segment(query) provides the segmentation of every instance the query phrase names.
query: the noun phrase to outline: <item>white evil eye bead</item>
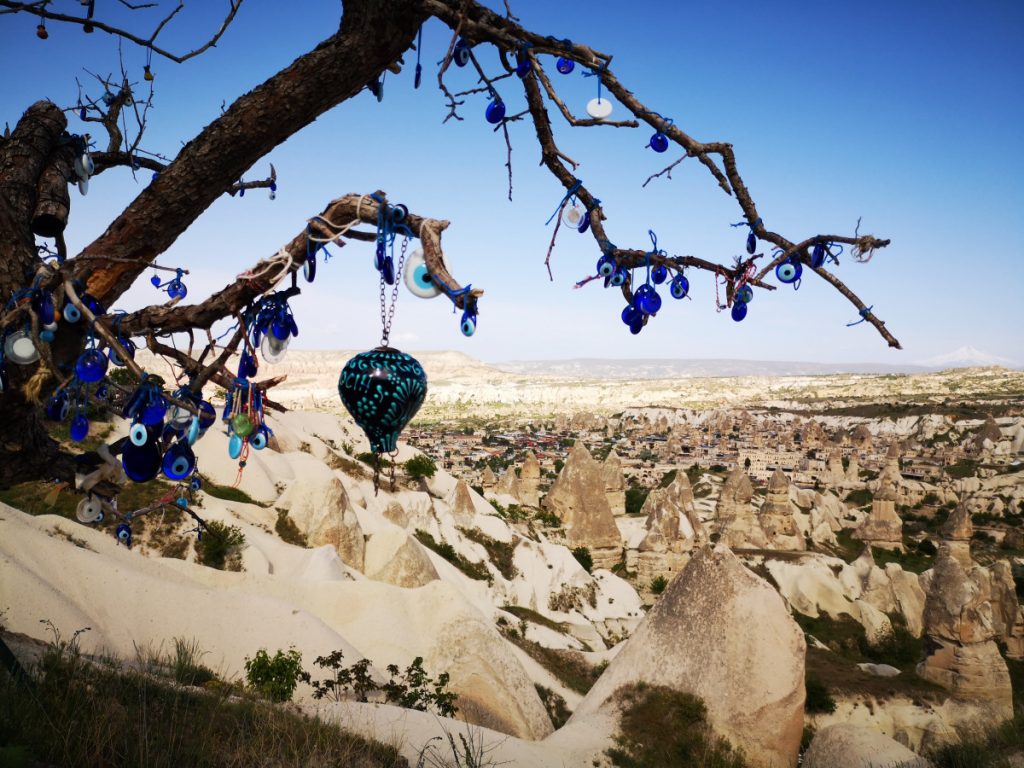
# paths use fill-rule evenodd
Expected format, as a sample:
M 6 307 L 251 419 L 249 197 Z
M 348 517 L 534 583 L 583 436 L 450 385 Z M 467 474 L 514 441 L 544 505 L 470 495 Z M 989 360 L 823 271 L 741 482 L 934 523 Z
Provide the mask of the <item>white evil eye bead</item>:
M 562 216 L 563 223 L 574 228 L 578 227 L 583 217 L 584 212 L 581 206 L 578 205 L 566 206 Z
M 587 105 L 586 110 L 589 116 L 595 119 L 602 120 L 610 116 L 612 112 L 612 102 L 608 99 L 596 98 L 589 101 Z
M 80 523 L 92 523 L 102 518 L 102 506 L 99 499 L 90 495 L 79 502 L 76 509 L 76 517 Z
M 421 249 L 416 249 L 408 257 L 404 271 L 404 279 L 406 286 L 413 295 L 422 298 L 433 298 L 441 294 L 441 290 L 433 279 L 426 265 L 424 253 Z
M 133 425 L 129 433 L 129 438 L 132 444 L 138 446 L 143 446 L 147 442 L 148 436 L 148 431 L 143 423 L 138 423 Z

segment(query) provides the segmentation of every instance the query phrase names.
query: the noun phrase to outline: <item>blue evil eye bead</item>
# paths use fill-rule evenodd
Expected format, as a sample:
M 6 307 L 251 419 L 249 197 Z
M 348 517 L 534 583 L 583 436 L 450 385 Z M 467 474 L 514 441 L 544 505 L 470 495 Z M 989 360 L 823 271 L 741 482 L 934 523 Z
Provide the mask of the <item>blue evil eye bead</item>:
M 668 269 L 663 265 L 657 265 L 652 268 L 651 275 L 652 282 L 653 282 L 657 285 L 664 283 L 668 276 Z
M 623 285 L 627 278 L 628 274 L 626 269 L 622 267 L 618 267 L 613 273 L 610 278 L 610 284 L 617 287 Z
M 577 231 L 582 234 L 586 232 L 589 228 L 591 223 L 591 214 L 588 209 L 584 214 L 577 228 Z
M 136 446 L 142 446 L 147 442 L 149 435 L 148 431 L 145 425 L 141 423 L 136 423 L 130 428 L 129 437 L 131 443 Z
M 668 137 L 664 134 L 660 132 L 656 132 L 651 138 L 648 146 L 657 153 L 663 153 L 667 150 L 669 143 Z
M 105 384 L 101 384 L 96 391 L 96 398 L 102 400 L 107 399 L 109 392 L 107 387 Z
M 810 265 L 815 269 L 820 268 L 824 265 L 826 256 L 825 247 L 823 243 L 816 243 L 813 249 L 810 261 Z
M 306 281 L 310 283 L 314 281 L 316 273 L 316 253 L 310 252 L 303 263 L 303 276 Z
M 200 402 L 198 407 L 199 413 L 199 419 L 200 435 L 206 432 L 216 421 L 216 411 L 210 403 L 204 400 Z
M 171 299 L 184 299 L 187 294 L 187 288 L 182 282 L 175 280 L 168 285 L 167 292 Z
M 180 497 L 175 501 L 175 505 L 182 509 L 187 509 L 189 505 L 188 503 L 188 499 L 184 497 Z
M 242 437 L 237 434 L 233 434 L 229 440 L 228 451 L 229 457 L 232 459 L 238 459 L 242 451 L 244 440 Z
M 160 395 L 156 395 L 150 399 L 141 412 L 141 422 L 146 425 L 155 426 L 162 424 L 167 410 L 167 404 L 164 398 Z
M 642 315 L 629 324 L 629 329 L 631 334 L 637 335 L 643 330 L 644 324 L 643 316 Z
M 276 182 L 271 182 L 269 188 L 269 192 L 268 192 L 270 200 L 276 200 L 276 195 L 277 187 Z
M 134 359 L 136 350 L 134 342 L 126 338 L 119 338 L 119 342 L 129 358 Z M 117 351 L 111 346 L 108 350 L 108 356 L 110 363 L 118 367 L 123 367 L 127 364 L 121 358 Z
M 48 291 L 39 291 L 36 296 L 36 300 L 33 302 L 41 325 L 48 326 L 54 322 L 55 318 L 55 309 L 52 296 Z
M 777 265 L 775 272 L 777 279 L 781 282 L 787 284 L 791 284 L 800 279 L 802 272 L 802 265 L 798 262 L 788 260 Z
M 190 488 L 194 493 L 200 490 L 202 486 L 202 481 L 198 474 L 194 474 L 189 483 Z
M 570 74 L 574 70 L 575 64 L 572 60 L 562 57 L 558 57 L 556 64 L 556 68 L 558 72 L 564 75 Z
M 611 276 L 616 271 L 617 265 L 615 258 L 607 254 L 600 257 L 597 263 L 597 272 L 600 276 L 607 277 Z
M 391 285 L 395 284 L 395 270 L 393 258 L 388 256 L 383 260 L 381 273 L 386 284 Z
M 70 439 L 75 442 L 80 442 L 87 437 L 89 430 L 89 423 L 87 418 L 83 414 L 78 414 L 72 421 L 70 427 Z
M 286 319 L 284 320 L 279 319 L 271 322 L 271 333 L 277 340 L 285 340 L 291 335 L 289 326 Z
M 621 315 L 622 322 L 628 326 L 632 326 L 638 319 L 642 321 L 642 312 L 637 307 L 632 304 L 629 304 L 622 310 Z
M 147 482 L 157 476 L 161 467 L 161 453 L 156 439 L 150 439 L 140 446 L 130 442 L 126 443 L 122 451 L 122 465 L 128 478 L 135 482 Z
M 655 315 L 660 309 L 662 304 L 662 300 L 659 294 L 652 289 L 643 293 L 638 300 L 639 307 L 644 314 L 651 315 Z
M 405 221 L 408 215 L 408 207 L 403 204 L 397 204 L 389 209 L 389 215 L 392 222 L 396 223 L 400 223 Z
M 505 116 L 506 110 L 504 103 L 500 98 L 494 98 L 488 105 L 485 112 L 485 117 L 488 123 L 493 124 L 497 124 L 501 123 Z
M 2 394 L 9 389 L 9 382 L 6 370 L 2 363 L 2 360 L 0 360 L 0 394 Z
M 467 337 L 473 336 L 477 327 L 477 316 L 468 312 L 464 312 L 461 321 L 460 328 L 463 335 Z
M 258 371 L 258 367 L 253 357 L 248 352 L 244 352 L 240 359 L 238 376 L 241 378 L 248 378 L 256 375 Z
M 87 115 L 87 111 L 85 107 L 83 107 L 85 106 L 81 107 L 79 112 L 79 116 L 82 121 L 86 120 Z
M 670 293 L 673 298 L 678 299 L 682 299 L 687 296 L 689 289 L 689 283 L 688 278 L 681 274 L 677 274 L 672 280 L 670 284 Z
M 516 75 L 521 79 L 526 77 L 526 76 L 531 70 L 532 66 L 528 57 L 524 52 L 520 52 L 517 56 L 517 63 L 515 71 Z
M 745 285 L 737 291 L 735 297 L 736 302 L 747 304 L 752 300 L 754 294 L 752 289 L 749 285 Z
M 45 410 L 47 418 L 54 421 L 63 421 L 67 416 L 69 408 L 69 403 L 68 398 L 65 392 L 61 391 L 50 398 L 47 403 Z
M 116 535 L 119 542 L 130 548 L 132 541 L 132 534 L 130 526 L 126 523 L 120 523 L 116 529 Z
M 757 238 L 752 230 L 747 236 L 746 245 L 746 250 L 748 254 L 754 254 L 757 244 Z
M 52 343 L 55 338 L 55 332 L 48 328 L 47 328 L 40 331 L 40 340 L 47 343 Z
M 433 298 L 441 294 L 441 290 L 432 277 L 426 264 L 424 254 L 421 249 L 417 249 L 410 254 L 406 264 L 404 274 L 405 285 L 413 295 L 422 298 Z
M 78 322 L 81 318 L 81 313 L 79 309 L 69 302 L 65 306 L 63 312 L 63 316 L 66 322 L 74 324 Z
M 153 275 L 150 279 L 151 284 L 158 289 L 161 285 L 161 278 L 157 275 Z
M 265 448 L 268 442 L 268 436 L 266 427 L 261 425 L 249 438 L 250 446 L 256 450 L 261 450 Z
M 427 378 L 419 362 L 412 356 L 394 349 L 383 347 L 357 355 L 346 364 L 339 377 L 338 390 L 342 403 L 369 440 L 371 452 L 388 453 L 396 449 L 397 440 L 403 428 L 415 415 L 424 401 L 427 390 Z
M 461 38 L 455 44 L 453 55 L 453 60 L 458 67 L 464 67 L 470 61 L 470 45 L 465 39 Z
M 743 320 L 746 316 L 748 311 L 748 307 L 747 303 L 738 301 L 733 304 L 731 311 L 731 316 L 734 321 L 739 322 Z
M 162 470 L 165 476 L 172 480 L 183 480 L 194 471 L 196 462 L 195 455 L 187 442 L 180 441 L 173 444 L 164 455 L 162 461 Z
M 108 365 L 107 357 L 103 353 L 96 349 L 89 349 L 82 353 L 78 359 L 75 366 L 75 373 L 80 380 L 87 383 L 94 383 L 100 381 L 105 375 Z

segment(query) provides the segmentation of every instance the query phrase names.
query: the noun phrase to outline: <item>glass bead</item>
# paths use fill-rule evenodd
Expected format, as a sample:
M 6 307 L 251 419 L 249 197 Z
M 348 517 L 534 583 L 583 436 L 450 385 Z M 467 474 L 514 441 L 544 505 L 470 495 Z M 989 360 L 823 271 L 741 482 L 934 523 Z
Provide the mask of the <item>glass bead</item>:
M 238 459 L 241 454 L 244 442 L 243 438 L 237 434 L 233 434 L 229 440 L 228 452 L 231 459 Z
M 815 269 L 820 268 L 824 265 L 826 256 L 825 247 L 823 243 L 816 243 L 813 249 L 810 261 L 810 265 Z
M 587 210 L 584 215 L 577 228 L 577 231 L 582 234 L 586 232 L 589 228 L 591 223 L 591 214 L 589 210 Z
M 752 288 L 748 285 L 744 285 L 735 293 L 735 301 L 746 304 L 751 302 L 754 296 Z
M 757 243 L 757 238 L 752 230 L 747 236 L 746 245 L 746 250 L 748 254 L 753 255 L 756 249 Z
M 652 268 L 651 275 L 652 282 L 657 285 L 664 283 L 668 276 L 668 268 L 659 264 Z
M 87 437 L 89 430 L 89 423 L 87 418 L 83 414 L 78 414 L 72 421 L 70 427 L 70 437 L 72 441 L 80 442 Z
M 193 451 L 185 441 L 178 441 L 171 446 L 164 455 L 162 461 L 162 470 L 165 476 L 172 480 L 182 480 L 189 476 L 194 470 L 196 461 Z
M 603 120 L 610 116 L 612 112 L 612 105 L 609 99 L 596 98 L 589 101 L 586 108 L 588 115 L 592 118 L 599 120 Z
M 87 383 L 94 383 L 102 380 L 106 372 L 108 365 L 107 357 L 103 353 L 96 349 L 89 349 L 82 353 L 77 360 L 75 367 L 75 373 L 80 380 Z
M 499 99 L 493 99 L 488 105 L 485 112 L 485 117 L 488 123 L 493 124 L 497 124 L 501 123 L 505 116 L 506 112 L 506 108 L 503 102 Z
M 253 425 L 248 415 L 244 413 L 238 413 L 231 418 L 230 423 L 233 432 L 237 435 L 243 438 L 249 435 L 253 430 Z
M 145 442 L 141 447 L 131 442 L 126 443 L 122 452 L 122 465 L 127 476 L 135 482 L 147 482 L 156 477 L 160 470 L 161 464 L 161 456 L 156 439 Z
M 731 311 L 731 316 L 734 321 L 739 322 L 743 320 L 746 316 L 748 311 L 748 307 L 747 303 L 738 301 L 733 304 Z
M 663 153 L 668 149 L 669 143 L 668 137 L 664 134 L 660 132 L 656 132 L 651 138 L 648 146 L 654 151 L 658 153 Z
M 559 57 L 556 63 L 556 68 L 558 72 L 564 75 L 570 74 L 574 70 L 575 62 L 570 59 Z
M 689 280 L 683 275 L 679 274 L 671 280 L 670 291 L 671 295 L 676 299 L 681 299 L 685 298 L 689 290 Z

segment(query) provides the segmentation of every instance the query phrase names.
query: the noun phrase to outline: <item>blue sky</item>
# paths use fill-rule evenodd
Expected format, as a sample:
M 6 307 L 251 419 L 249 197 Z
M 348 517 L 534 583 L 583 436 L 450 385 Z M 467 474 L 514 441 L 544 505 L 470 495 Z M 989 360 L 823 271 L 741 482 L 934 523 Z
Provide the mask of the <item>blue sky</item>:
M 1024 98 L 1024 4 L 1017 2 L 936 2 L 629 4 L 604 0 L 580 4 L 511 0 L 522 22 L 539 33 L 572 38 L 614 55 L 613 70 L 640 99 L 700 140 L 729 140 L 767 226 L 795 240 L 821 232 L 852 233 L 855 226 L 893 242 L 866 266 L 843 258 L 837 274 L 881 316 L 906 349 L 894 352 L 867 324 L 847 329 L 857 311 L 819 278 L 756 296 L 744 323 L 715 312 L 712 276 L 692 272 L 692 300 L 670 300 L 637 338 L 618 319 L 624 303 L 618 291 L 571 285 L 592 272 L 599 254 L 591 237 L 563 231 L 554 255 L 554 283 L 542 266 L 551 230 L 543 225 L 563 191 L 539 164 L 538 146 L 530 124 L 513 124 L 514 201 L 506 200 L 504 142 L 483 120 L 484 97 L 463 106 L 464 122 L 441 124 L 446 111 L 433 73 L 451 34 L 435 20 L 424 27 L 423 86 L 412 90 L 412 66 L 387 80 L 383 104 L 366 92 L 327 114 L 254 166 L 248 177 L 262 177 L 273 161 L 281 185 L 275 202 L 259 191 L 217 201 L 159 262 L 190 267 L 190 300 L 220 287 L 259 258 L 272 254 L 335 196 L 378 189 L 422 214 L 452 221 L 443 241 L 457 278 L 484 289 L 478 333 L 466 340 L 445 298 L 426 301 L 402 292 L 391 340 L 405 349 L 457 349 L 486 360 L 577 357 L 690 357 L 910 363 L 968 345 L 1023 362 L 1024 222 Z M 701 166 L 689 159 L 667 181 L 641 182 L 678 155 L 645 150 L 649 129 L 569 128 L 552 108 L 557 141 L 581 166 L 576 174 L 604 201 L 610 238 L 620 246 L 647 247 L 650 228 L 666 251 L 728 262 L 743 249 L 745 231 L 728 227 L 742 215 Z M 171 155 L 234 99 L 328 36 L 338 23 L 338 2 L 301 2 L 285 15 L 270 0 L 249 0 L 217 48 L 181 66 L 155 58 L 157 96 L 145 147 Z M 52 24 L 47 42 L 36 39 L 34 18 L 4 16 L 0 18 L 0 58 L 7 73 L 0 89 L 5 120 L 13 124 L 26 106 L 42 96 L 70 106 L 76 99 L 75 78 L 117 70 L 117 44 L 110 37 Z M 369 245 L 351 244 L 322 269 L 318 281 L 293 302 L 301 333 L 295 345 L 310 348 L 368 348 L 379 340 L 376 274 Z M 74 192 L 68 247 L 76 251 L 101 232 L 149 178 L 113 170 L 96 179 L 85 199 Z M 205 2 L 186 9 L 168 30 L 166 43 L 181 50 L 216 26 L 221 3 Z M 566 100 L 581 115 L 595 82 L 578 73 L 563 78 L 551 70 Z M 160 299 L 144 280 L 120 302 L 128 310 Z M 500 89 L 512 113 L 523 103 L 517 84 L 505 82 Z M 145 54 L 126 45 L 128 69 L 140 77 Z M 124 22 L 148 31 L 154 18 L 141 11 Z M 469 69 L 452 74 L 452 86 L 471 86 Z M 63 0 L 73 14 L 79 3 Z

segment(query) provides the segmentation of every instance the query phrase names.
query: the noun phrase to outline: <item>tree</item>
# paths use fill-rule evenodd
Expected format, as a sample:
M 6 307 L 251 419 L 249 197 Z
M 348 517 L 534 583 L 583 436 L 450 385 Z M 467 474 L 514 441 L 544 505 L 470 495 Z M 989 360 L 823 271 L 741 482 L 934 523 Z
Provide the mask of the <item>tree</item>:
M 400 72 L 425 20 L 437 19 L 453 31 L 436 78 L 452 120 L 472 96 L 492 100 L 487 114 L 508 145 L 509 191 L 512 171 L 508 121 L 529 120 L 536 130 L 542 163 L 566 192 L 562 209 L 577 199 L 601 257 L 600 269 L 634 309 L 632 330 L 639 332 L 653 315 L 627 270 L 646 265 L 679 276 L 685 268 L 711 271 L 724 285 L 720 307 L 737 309 L 749 291 L 775 289 L 765 278 L 779 266 L 796 265 L 833 285 L 894 348 L 900 345 L 864 303 L 823 264 L 836 248 L 847 246 L 862 261 L 890 242 L 870 235 L 819 234 L 792 239 L 766 228 L 741 175 L 733 146 L 723 141 L 702 142 L 643 103 L 616 77 L 607 54 L 522 27 L 509 8 L 499 14 L 472 0 L 346 0 L 337 32 L 225 108 L 171 159 L 147 154 L 141 146 L 153 92 L 151 72 L 146 68 L 148 96 L 126 74 L 104 79 L 105 97 L 64 107 L 42 100 L 28 108 L 0 145 L 0 294 L 11 298 L 0 320 L 5 333 L 27 327 L 41 360 L 30 365 L 8 365 L 0 403 L 0 488 L 32 478 L 72 477 L 74 463 L 41 428 L 41 404 L 57 389 L 66 386 L 90 329 L 141 378 L 145 374 L 124 350 L 132 337 L 178 365 L 194 394 L 210 381 L 230 390 L 235 378 L 228 366 L 231 354 L 249 344 L 245 322 L 221 345 L 208 330 L 220 319 L 244 317 L 269 296 L 287 299 L 289 289 L 272 293 L 277 285 L 310 264 L 323 242 L 377 239 L 374 234 L 352 228 L 349 223 L 374 225 L 397 212 L 383 193 L 343 195 L 330 202 L 277 251 L 218 292 L 192 305 L 176 300 L 114 317 L 107 310 L 219 196 L 275 186 L 275 173 L 260 181 L 239 181 L 268 152 L 326 112 L 368 88 L 381 99 L 384 74 Z M 653 140 L 682 154 L 649 180 L 666 175 L 687 158 L 694 158 L 737 205 L 749 232 L 748 256 L 729 266 L 695 256 L 671 256 L 655 247 L 622 248 L 613 244 L 602 202 L 574 174 L 577 166 L 555 141 L 549 105 L 574 128 L 608 126 L 654 130 Z M 62 235 L 69 216 L 68 184 L 80 175 L 86 139 L 67 132 L 70 112 L 106 131 L 106 147 L 92 153 L 93 176 L 122 168 L 154 173 L 154 178 L 98 237 L 77 253 L 67 254 Z M 181 8 L 174 4 L 151 35 L 116 26 L 94 15 L 94 2 L 84 4 L 79 15 L 60 13 L 47 3 L 0 0 L 0 14 L 36 16 L 42 38 L 47 23 L 77 25 L 109 34 L 167 61 L 182 62 L 216 45 L 241 10 L 243 0 L 229 0 L 224 20 L 206 43 L 182 54 L 164 48 L 160 36 Z M 404 218 L 410 235 L 420 240 L 430 278 L 473 325 L 483 292 L 458 283 L 446 268 L 441 236 L 449 223 L 410 211 Z M 589 70 L 630 115 L 624 121 L 574 117 L 549 75 L 550 59 Z M 45 293 L 59 309 L 68 302 L 84 316 L 81 324 L 60 323 L 57 332 L 41 335 L 38 304 Z M 445 82 L 452 65 L 473 67 L 481 85 L 454 93 Z M 527 107 L 522 113 L 506 116 L 498 85 L 507 93 L 521 86 Z M 56 259 L 41 257 L 36 238 L 52 239 Z M 174 345 L 161 339 L 173 334 L 187 335 L 188 345 Z M 270 378 L 253 384 L 264 396 L 277 381 Z M 195 411 L 194 403 L 165 394 L 176 406 Z M 549 260 L 562 220 L 558 216 L 548 253 Z M 760 243 L 773 249 L 759 267 Z

